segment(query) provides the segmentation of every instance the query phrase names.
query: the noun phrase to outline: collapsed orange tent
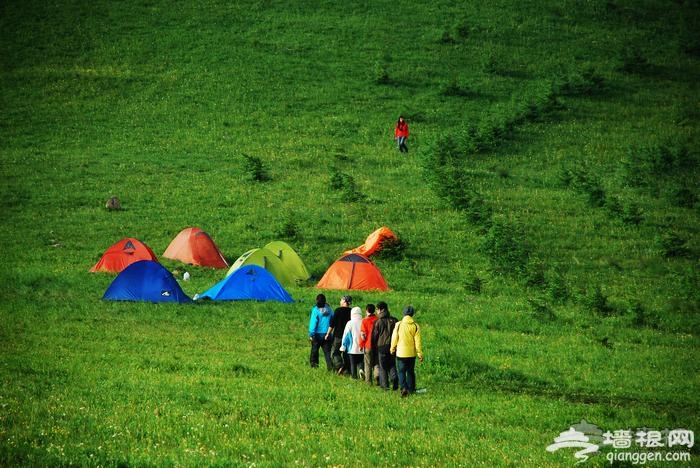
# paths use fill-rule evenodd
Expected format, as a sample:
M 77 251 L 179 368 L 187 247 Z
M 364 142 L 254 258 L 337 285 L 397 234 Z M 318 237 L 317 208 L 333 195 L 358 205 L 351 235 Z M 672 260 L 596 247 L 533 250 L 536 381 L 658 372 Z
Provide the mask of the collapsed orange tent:
M 156 255 L 149 247 L 140 241 L 134 238 L 124 238 L 107 249 L 100 259 L 90 270 L 90 272 L 99 272 L 99 271 L 119 273 L 129 265 L 137 261 L 144 260 L 150 260 L 158 262 Z
M 387 227 L 381 227 L 370 234 L 367 238 L 364 244 L 354 249 L 344 252 L 345 254 L 354 253 L 358 253 L 368 257 L 381 250 L 383 242 L 388 239 L 397 239 L 397 236 Z
M 344 255 L 333 263 L 325 273 L 318 283 L 316 287 L 324 289 L 363 290 L 378 290 L 385 291 L 389 288 L 379 269 L 365 255 L 354 253 Z
M 211 238 L 207 233 L 196 227 L 189 227 L 181 231 L 171 242 L 165 251 L 162 256 L 169 259 L 178 260 L 188 264 L 216 268 L 228 268 L 228 264 L 219 249 Z

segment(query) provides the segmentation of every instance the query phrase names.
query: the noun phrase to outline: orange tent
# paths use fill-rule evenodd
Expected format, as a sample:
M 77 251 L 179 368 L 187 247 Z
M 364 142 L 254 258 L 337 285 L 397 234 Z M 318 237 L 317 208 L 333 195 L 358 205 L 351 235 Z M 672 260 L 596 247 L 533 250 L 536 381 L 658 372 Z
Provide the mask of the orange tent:
M 354 253 L 358 253 L 368 257 L 381 250 L 383 242 L 388 239 L 397 239 L 397 236 L 387 227 L 381 227 L 370 234 L 367 238 L 364 244 L 354 249 L 344 252 L 345 254 Z
M 196 227 L 189 227 L 181 231 L 171 242 L 165 251 L 162 256 L 169 259 L 178 260 L 188 264 L 196 265 L 215 268 L 228 268 L 228 264 L 220 251 L 211 238 L 207 233 Z
M 324 289 L 365 290 L 378 290 L 385 291 L 389 288 L 380 271 L 373 262 L 363 255 L 354 253 L 344 255 L 333 263 L 325 273 L 319 282 L 316 287 Z
M 90 270 L 90 272 L 96 272 L 100 271 L 111 272 L 120 272 L 130 264 L 142 260 L 150 260 L 158 262 L 156 255 L 149 247 L 140 241 L 134 238 L 125 238 L 114 244 L 107 249 L 101 258 Z

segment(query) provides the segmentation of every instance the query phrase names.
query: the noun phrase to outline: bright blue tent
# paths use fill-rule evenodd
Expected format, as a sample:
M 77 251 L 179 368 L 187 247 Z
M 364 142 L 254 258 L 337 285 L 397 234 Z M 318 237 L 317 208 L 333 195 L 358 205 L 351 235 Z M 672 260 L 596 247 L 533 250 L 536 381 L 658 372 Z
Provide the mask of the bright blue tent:
M 197 298 L 202 299 L 207 298 L 213 300 L 253 300 L 264 301 L 273 300 L 288 303 L 294 301 L 289 294 L 280 284 L 270 272 L 260 266 L 254 265 L 245 265 L 238 268 L 218 283 Z
M 184 303 L 193 301 L 183 291 L 171 273 L 164 267 L 160 263 L 148 260 L 143 260 L 131 264 L 119 273 L 103 295 L 103 299 L 119 301 L 170 302 Z

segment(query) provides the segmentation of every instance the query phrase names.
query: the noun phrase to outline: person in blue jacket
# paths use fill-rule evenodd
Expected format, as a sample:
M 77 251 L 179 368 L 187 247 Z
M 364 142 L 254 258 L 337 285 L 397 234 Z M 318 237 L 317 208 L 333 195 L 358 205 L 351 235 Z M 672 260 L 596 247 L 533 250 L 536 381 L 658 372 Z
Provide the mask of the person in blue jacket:
M 330 327 L 331 319 L 333 316 L 333 309 L 328 305 L 324 294 L 318 294 L 316 298 L 316 303 L 312 309 L 309 322 L 309 339 L 311 343 L 310 366 L 314 368 L 319 366 L 319 349 L 323 350 L 328 371 L 334 370 L 331 357 L 331 349 L 333 341 L 333 333 Z

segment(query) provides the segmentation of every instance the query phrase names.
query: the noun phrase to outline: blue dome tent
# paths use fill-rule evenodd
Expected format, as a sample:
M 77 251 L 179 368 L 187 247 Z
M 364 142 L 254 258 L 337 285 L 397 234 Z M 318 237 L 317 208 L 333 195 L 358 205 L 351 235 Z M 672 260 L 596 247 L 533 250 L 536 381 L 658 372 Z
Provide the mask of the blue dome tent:
M 264 301 L 273 300 L 288 303 L 293 302 L 292 298 L 289 294 L 280 284 L 271 273 L 264 268 L 256 265 L 245 265 L 238 268 L 232 272 L 221 281 L 199 296 L 197 299 L 209 299 L 217 301 L 228 300 L 251 300 Z
M 143 260 L 131 264 L 119 273 L 103 295 L 103 299 L 118 301 L 139 301 L 159 303 L 166 302 L 186 303 L 193 301 L 183 291 L 171 273 L 157 261 Z

